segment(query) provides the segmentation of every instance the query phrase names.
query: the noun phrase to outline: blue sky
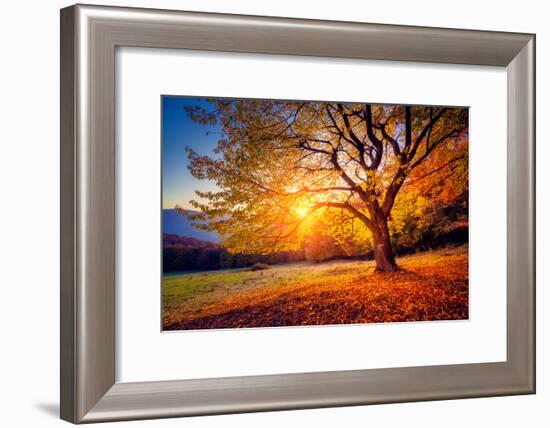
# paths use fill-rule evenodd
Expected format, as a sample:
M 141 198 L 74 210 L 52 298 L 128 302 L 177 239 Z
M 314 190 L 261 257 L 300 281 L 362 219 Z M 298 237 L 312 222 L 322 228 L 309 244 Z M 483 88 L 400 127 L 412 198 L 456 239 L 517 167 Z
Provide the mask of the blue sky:
M 207 107 L 208 105 L 203 99 L 172 96 L 162 96 L 162 205 L 164 209 L 173 208 L 177 205 L 187 208 L 192 208 L 188 201 L 197 198 L 193 191 L 198 190 L 204 191 L 215 189 L 214 185 L 207 181 L 200 181 L 191 176 L 187 168 L 189 162 L 185 148 L 189 147 L 202 155 L 211 155 L 220 136 L 220 125 L 203 125 L 192 121 L 184 110 L 185 106 L 194 106 Z

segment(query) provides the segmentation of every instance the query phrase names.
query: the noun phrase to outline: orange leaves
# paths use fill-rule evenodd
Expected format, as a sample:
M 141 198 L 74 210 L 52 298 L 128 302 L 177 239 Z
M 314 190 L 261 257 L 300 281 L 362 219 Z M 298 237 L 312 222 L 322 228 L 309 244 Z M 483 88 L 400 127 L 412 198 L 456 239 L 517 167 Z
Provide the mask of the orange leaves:
M 182 316 L 178 317 L 178 308 L 172 308 L 170 316 L 171 322 L 164 326 L 168 330 L 191 329 L 236 328 L 363 323 L 401 322 L 468 319 L 468 255 L 466 249 L 455 250 L 424 253 L 398 260 L 400 271 L 390 273 L 374 273 L 370 262 L 337 265 L 334 269 L 324 270 L 322 274 L 302 275 L 308 270 L 307 265 L 298 280 L 282 284 L 268 284 L 264 287 L 236 292 L 204 307 L 200 312 L 190 313 L 180 308 Z

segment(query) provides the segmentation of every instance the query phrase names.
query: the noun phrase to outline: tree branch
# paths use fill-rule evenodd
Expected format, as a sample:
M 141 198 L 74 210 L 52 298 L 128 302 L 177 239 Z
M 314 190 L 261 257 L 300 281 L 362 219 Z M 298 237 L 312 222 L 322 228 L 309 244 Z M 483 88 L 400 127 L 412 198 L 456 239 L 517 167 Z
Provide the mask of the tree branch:
M 463 159 L 467 156 L 464 155 L 453 158 L 444 164 L 437 168 L 428 172 L 428 173 L 416 178 L 412 181 L 409 181 L 409 185 L 417 182 L 440 171 L 453 163 Z
M 374 134 L 372 116 L 372 109 L 371 105 L 366 104 L 364 110 L 366 130 L 367 135 L 370 141 L 373 145 L 375 147 L 376 155 L 371 164 L 369 169 L 373 170 L 377 169 L 380 164 L 382 157 L 383 150 L 383 145 L 381 140 Z
M 401 165 L 389 186 L 386 192 L 381 208 L 383 214 L 386 218 L 388 216 L 393 206 L 396 196 L 404 182 L 406 178 L 407 174 L 407 168 Z
M 443 115 L 448 109 L 443 107 L 435 116 L 431 117 L 430 121 L 423 129 L 416 139 L 411 149 L 407 154 L 407 163 L 413 160 L 416 154 L 417 150 L 425 136 L 429 133 L 435 124 L 440 120 Z
M 435 142 L 428 147 L 428 145 L 424 154 L 415 162 L 409 167 L 409 170 L 412 170 L 422 163 L 430 154 L 434 149 L 447 139 L 453 136 L 457 135 L 461 132 L 467 128 L 465 126 L 461 128 L 455 128 L 446 134 L 442 136 Z M 412 161 L 412 158 L 409 160 Z
M 397 140 L 389 135 L 386 130 L 387 123 L 384 123 L 384 124 L 377 127 L 382 133 L 383 137 L 384 138 L 388 141 L 393 150 L 394 154 L 398 159 L 402 160 L 402 154 L 398 143 Z
M 362 220 L 369 228 L 373 228 L 374 224 L 370 218 L 347 202 L 335 202 L 325 201 L 323 202 L 319 202 L 312 206 L 308 212 L 306 216 L 318 209 L 324 207 L 340 208 L 345 209 L 351 212 L 358 218 Z
M 405 106 L 405 151 L 408 151 L 411 145 L 412 139 L 412 129 L 411 110 L 411 106 Z

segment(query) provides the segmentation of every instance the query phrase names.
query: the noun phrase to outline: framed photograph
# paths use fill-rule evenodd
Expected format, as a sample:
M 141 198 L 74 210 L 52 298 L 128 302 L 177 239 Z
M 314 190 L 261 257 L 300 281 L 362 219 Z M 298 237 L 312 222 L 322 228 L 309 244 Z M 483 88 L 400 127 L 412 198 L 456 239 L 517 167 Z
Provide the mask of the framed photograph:
M 456 320 L 468 320 L 468 108 L 461 107 L 411 106 L 358 103 L 162 96 L 163 309 L 163 331 L 181 330 Z
M 61 417 L 77 423 L 535 393 L 535 163 L 535 35 L 525 34 L 77 5 L 61 10 Z

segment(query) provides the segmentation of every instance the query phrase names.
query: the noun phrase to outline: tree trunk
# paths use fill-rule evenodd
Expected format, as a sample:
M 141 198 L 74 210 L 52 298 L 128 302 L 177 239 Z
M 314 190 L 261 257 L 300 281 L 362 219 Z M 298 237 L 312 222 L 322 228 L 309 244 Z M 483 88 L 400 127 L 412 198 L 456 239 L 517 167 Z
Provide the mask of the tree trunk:
M 387 224 L 387 219 L 382 216 L 377 216 L 374 229 L 372 230 L 374 243 L 374 252 L 376 264 L 376 271 L 381 272 L 391 272 L 397 270 L 397 266 L 391 244 L 389 232 Z

